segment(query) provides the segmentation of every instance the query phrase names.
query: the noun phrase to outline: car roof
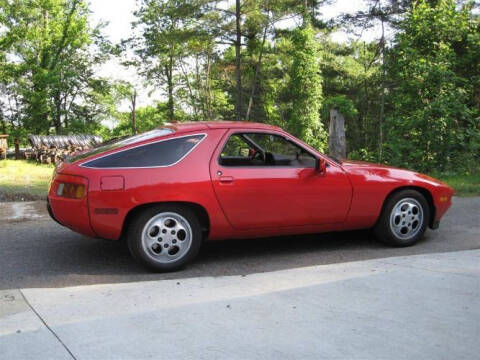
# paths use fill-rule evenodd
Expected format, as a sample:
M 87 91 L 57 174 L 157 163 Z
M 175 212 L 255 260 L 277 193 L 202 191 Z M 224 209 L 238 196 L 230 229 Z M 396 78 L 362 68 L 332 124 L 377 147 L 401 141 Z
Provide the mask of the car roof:
M 212 129 L 223 129 L 227 128 L 238 129 L 250 129 L 269 130 L 282 131 L 282 129 L 276 126 L 260 123 L 251 122 L 243 121 L 201 121 L 197 122 L 177 122 L 167 123 L 159 128 L 165 128 L 165 127 L 174 129 L 177 132 L 183 132 L 198 131 Z

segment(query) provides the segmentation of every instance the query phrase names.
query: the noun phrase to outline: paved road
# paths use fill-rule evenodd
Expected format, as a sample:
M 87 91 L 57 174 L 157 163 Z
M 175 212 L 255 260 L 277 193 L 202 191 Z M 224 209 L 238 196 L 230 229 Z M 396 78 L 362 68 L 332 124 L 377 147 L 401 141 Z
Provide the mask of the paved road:
M 48 219 L 7 223 L 0 223 L 0 289 L 60 287 L 95 284 L 121 283 L 139 281 L 230 275 L 243 275 L 309 266 L 419 254 L 438 253 L 462 250 L 480 249 L 480 198 L 455 198 L 453 206 L 444 218 L 439 230 L 427 232 L 423 241 L 412 247 L 406 248 L 391 248 L 375 241 L 369 233 L 365 231 L 279 238 L 214 242 L 204 244 L 198 259 L 182 271 L 168 274 L 156 274 L 148 273 L 131 259 L 117 243 L 103 240 L 92 239 L 76 234 Z
M 425 239 L 415 247 L 400 249 L 389 248 L 374 241 L 368 232 L 356 232 L 242 241 L 228 241 L 205 244 L 197 261 L 183 271 L 167 274 L 151 274 L 132 261 L 116 243 L 84 238 L 37 214 L 34 203 L 15 207 L 13 222 L 0 222 L 0 358 L 17 359 L 231 359 L 316 359 L 320 358 L 405 359 L 470 359 L 478 357 L 480 348 L 480 198 L 457 199 L 439 231 L 428 231 Z M 36 221 L 19 221 L 26 214 Z

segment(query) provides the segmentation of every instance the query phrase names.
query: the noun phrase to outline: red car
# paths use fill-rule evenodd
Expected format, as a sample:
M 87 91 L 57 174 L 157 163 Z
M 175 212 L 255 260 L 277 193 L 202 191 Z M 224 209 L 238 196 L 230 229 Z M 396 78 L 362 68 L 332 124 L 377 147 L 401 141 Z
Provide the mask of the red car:
M 61 224 L 88 236 L 115 240 L 126 239 L 133 257 L 154 270 L 174 270 L 191 261 L 198 252 L 202 241 L 208 239 L 246 238 L 373 228 L 376 235 L 380 240 L 396 246 L 407 246 L 419 241 L 428 226 L 433 229 L 437 228 L 440 220 L 450 206 L 454 191 L 446 184 L 422 174 L 402 169 L 356 161 L 338 161 L 322 154 L 278 127 L 248 122 L 196 122 L 169 124 L 155 130 L 101 146 L 90 151 L 68 158 L 57 167 L 49 189 L 48 206 L 51 216 Z

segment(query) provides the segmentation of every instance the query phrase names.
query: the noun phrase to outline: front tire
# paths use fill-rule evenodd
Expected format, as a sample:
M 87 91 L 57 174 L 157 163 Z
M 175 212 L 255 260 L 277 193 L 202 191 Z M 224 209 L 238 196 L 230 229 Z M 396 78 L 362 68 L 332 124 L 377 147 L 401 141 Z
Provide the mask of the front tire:
M 424 196 L 416 190 L 403 190 L 394 194 L 388 198 L 378 221 L 374 228 L 374 232 L 377 239 L 391 245 L 400 247 L 411 246 L 420 240 L 426 230 L 430 216 L 429 206 Z
M 159 205 L 147 209 L 140 213 L 132 222 L 129 228 L 127 241 L 130 252 L 134 258 L 148 268 L 155 271 L 173 271 L 181 268 L 192 260 L 198 253 L 202 240 L 202 230 L 197 216 L 187 207 L 176 205 Z

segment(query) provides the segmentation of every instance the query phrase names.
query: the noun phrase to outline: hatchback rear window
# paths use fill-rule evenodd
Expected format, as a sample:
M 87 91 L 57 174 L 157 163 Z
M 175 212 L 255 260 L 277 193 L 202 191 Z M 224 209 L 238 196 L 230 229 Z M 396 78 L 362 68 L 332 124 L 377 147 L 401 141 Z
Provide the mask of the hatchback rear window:
M 203 133 L 197 135 L 185 136 L 142 145 L 98 158 L 83 164 L 80 166 L 92 168 L 131 168 L 154 167 L 161 167 L 173 165 L 181 160 L 186 156 L 202 141 L 205 136 Z
M 71 163 L 87 158 L 94 155 L 137 142 L 155 138 L 165 136 L 174 132 L 174 130 L 167 128 L 160 128 L 143 133 L 132 136 L 112 140 L 101 144 L 87 151 L 80 153 L 76 155 L 67 157 L 64 162 Z

